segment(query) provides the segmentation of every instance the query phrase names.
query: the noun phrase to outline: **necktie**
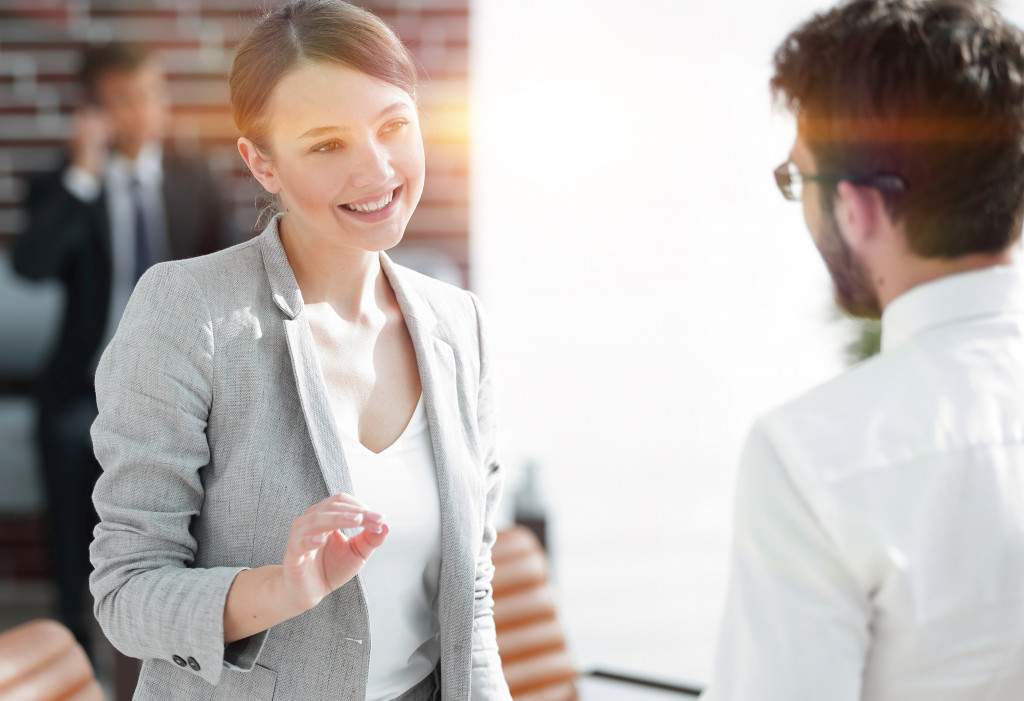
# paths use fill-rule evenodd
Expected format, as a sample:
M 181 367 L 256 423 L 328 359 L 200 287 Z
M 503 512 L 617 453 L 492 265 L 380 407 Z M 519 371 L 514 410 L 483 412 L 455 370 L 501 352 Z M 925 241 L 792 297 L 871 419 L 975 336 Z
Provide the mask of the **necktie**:
M 152 242 L 146 221 L 146 213 L 142 186 L 138 178 L 133 178 L 131 185 L 131 190 L 134 213 L 135 245 L 135 279 L 138 280 L 147 269 L 155 262 Z

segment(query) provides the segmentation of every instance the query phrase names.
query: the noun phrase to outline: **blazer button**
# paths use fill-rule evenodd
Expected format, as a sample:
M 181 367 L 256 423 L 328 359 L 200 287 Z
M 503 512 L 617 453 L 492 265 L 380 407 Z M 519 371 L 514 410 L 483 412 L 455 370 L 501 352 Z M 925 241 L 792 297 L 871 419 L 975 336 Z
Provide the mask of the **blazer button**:
M 190 656 L 187 661 L 189 666 L 192 670 L 197 672 L 201 670 L 201 666 L 194 658 Z
M 173 655 L 172 659 L 174 663 L 181 667 L 187 666 L 185 659 L 178 655 Z

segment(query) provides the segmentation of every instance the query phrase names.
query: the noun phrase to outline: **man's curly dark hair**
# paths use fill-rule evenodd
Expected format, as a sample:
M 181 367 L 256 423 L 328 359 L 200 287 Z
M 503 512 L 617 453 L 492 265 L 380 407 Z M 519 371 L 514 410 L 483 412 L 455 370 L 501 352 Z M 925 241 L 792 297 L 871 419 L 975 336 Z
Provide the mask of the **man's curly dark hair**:
M 906 191 L 882 191 L 890 216 L 904 224 L 910 248 L 919 256 L 949 259 L 972 253 L 994 253 L 1004 250 L 1020 236 L 1024 192 L 1024 34 L 983 1 L 976 0 L 849 0 L 808 20 L 790 34 L 776 50 L 771 88 L 776 100 L 797 116 L 798 132 L 816 158 L 818 172 L 864 178 L 880 174 L 898 174 L 908 185 Z M 822 188 L 827 211 L 831 211 L 833 190 Z

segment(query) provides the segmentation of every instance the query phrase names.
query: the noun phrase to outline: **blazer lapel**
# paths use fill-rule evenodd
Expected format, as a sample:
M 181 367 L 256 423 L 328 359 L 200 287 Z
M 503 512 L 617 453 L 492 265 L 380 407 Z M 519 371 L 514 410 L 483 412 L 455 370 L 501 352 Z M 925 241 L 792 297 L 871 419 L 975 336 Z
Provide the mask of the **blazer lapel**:
M 300 291 L 280 241 L 276 217 L 261 236 L 261 247 L 273 299 L 286 317 L 283 322 L 296 387 L 306 424 L 322 476 L 330 494 L 341 492 L 353 493 L 351 478 L 322 378 L 323 377 L 306 316 L 302 312 L 304 306 Z M 353 534 L 358 529 L 346 529 L 346 533 Z
M 106 273 L 111 279 L 113 275 L 113 250 L 111 225 L 109 217 L 106 188 L 102 187 L 99 196 L 93 205 L 93 214 L 96 218 L 97 225 L 94 230 L 98 232 L 98 240 L 104 265 L 106 266 Z M 110 278 L 104 283 L 108 289 L 110 285 Z
M 330 493 L 346 492 L 350 494 L 354 491 L 345 457 L 335 425 L 333 415 L 322 379 L 322 373 L 312 340 L 307 318 L 302 314 L 299 318 L 284 320 L 288 346 L 296 385 L 306 423 L 323 478 Z
M 470 649 L 472 642 L 472 601 L 479 542 L 474 545 L 470 505 L 482 503 L 482 496 L 472 493 L 475 487 L 483 488 L 479 479 L 472 479 L 465 471 L 472 461 L 462 430 L 456 360 L 453 347 L 443 336 L 435 313 L 407 282 L 403 273 L 386 254 L 381 253 L 382 267 L 396 295 L 414 346 L 436 466 L 440 501 L 442 534 L 438 610 L 441 627 L 442 668 L 450 668 L 471 664 Z M 450 690 L 446 683 L 444 699 L 468 697 L 468 690 Z

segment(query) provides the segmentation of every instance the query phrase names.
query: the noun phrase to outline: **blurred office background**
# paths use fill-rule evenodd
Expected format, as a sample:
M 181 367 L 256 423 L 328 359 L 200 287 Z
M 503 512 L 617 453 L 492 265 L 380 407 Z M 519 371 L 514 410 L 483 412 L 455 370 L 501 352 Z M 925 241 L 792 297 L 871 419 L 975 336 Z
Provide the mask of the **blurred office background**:
M 478 291 L 488 309 L 501 371 L 504 455 L 509 468 L 503 519 L 509 523 L 530 462 L 548 515 L 548 536 L 559 611 L 576 665 L 632 669 L 667 678 L 708 679 L 727 574 L 732 480 L 744 434 L 758 414 L 841 371 L 854 326 L 832 313 L 828 279 L 804 229 L 800 206 L 781 199 L 770 172 L 787 157 L 794 130 L 790 119 L 772 109 L 767 88 L 772 52 L 787 31 L 827 1 L 785 0 L 771 3 L 662 0 L 376 0 L 363 3 L 395 27 L 420 61 L 428 169 L 426 193 L 397 257 Z M 174 102 L 175 142 L 206 153 L 233 193 L 240 228 L 253 230 L 257 194 L 236 153 L 224 79 L 233 46 L 259 12 L 249 0 L 4 0 L 0 7 L 0 249 L 9 248 L 20 226 L 24 175 L 56 166 L 74 105 L 76 49 L 89 40 L 128 39 L 156 44 L 165 60 Z M 17 282 L 0 254 L 0 603 L 46 606 L 39 517 L 43 506 L 35 480 L 27 393 L 32 372 L 41 364 L 59 301 L 53 289 Z M 1024 23 L 1024 0 L 997 3 L 1018 24 Z

